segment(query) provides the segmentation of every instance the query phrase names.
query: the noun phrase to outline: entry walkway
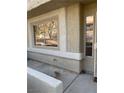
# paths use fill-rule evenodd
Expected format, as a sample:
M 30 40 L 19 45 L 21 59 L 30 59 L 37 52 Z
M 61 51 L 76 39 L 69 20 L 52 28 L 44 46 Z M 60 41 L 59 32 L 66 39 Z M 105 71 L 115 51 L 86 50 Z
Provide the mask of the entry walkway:
M 28 60 L 27 64 L 28 66 L 29 67 L 30 67 L 46 74 L 53 77 L 58 79 L 62 81 L 63 82 L 64 92 L 62 93 L 97 93 L 97 85 L 94 81 L 93 83 L 92 76 L 93 75 L 85 74 L 77 74 L 73 72 L 66 70 L 53 66 L 49 65 L 45 63 L 43 63 L 36 61 L 32 60 Z

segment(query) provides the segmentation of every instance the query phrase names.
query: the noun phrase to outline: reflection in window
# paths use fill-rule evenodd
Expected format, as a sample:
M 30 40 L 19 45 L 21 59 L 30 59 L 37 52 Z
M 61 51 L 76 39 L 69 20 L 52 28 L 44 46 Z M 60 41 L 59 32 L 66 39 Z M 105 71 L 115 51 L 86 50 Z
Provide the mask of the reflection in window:
M 57 24 L 58 20 L 57 17 L 54 17 L 48 20 L 46 20 L 37 24 L 33 25 L 34 36 L 34 40 L 35 46 L 48 46 L 57 47 L 58 45 L 58 40 L 57 42 L 58 38 L 57 40 L 58 35 L 57 37 L 58 33 L 58 22 Z
M 93 37 L 94 23 L 93 25 L 94 21 L 94 17 L 93 16 L 90 16 L 86 17 L 86 25 L 85 38 L 85 46 L 86 44 L 85 48 L 85 52 L 86 56 L 92 56 L 92 53 L 93 49 L 92 51 L 93 41 Z

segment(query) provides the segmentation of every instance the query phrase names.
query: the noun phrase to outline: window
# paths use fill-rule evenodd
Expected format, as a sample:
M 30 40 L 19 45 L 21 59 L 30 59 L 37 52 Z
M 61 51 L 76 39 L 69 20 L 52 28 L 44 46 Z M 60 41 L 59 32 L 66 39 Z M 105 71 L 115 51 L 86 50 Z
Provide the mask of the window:
M 33 25 L 34 37 L 34 43 L 36 47 L 45 46 L 58 47 L 58 17 L 56 16 L 57 17 L 53 17 L 49 19 L 47 19 L 43 21 Z
M 92 54 L 93 49 L 92 51 L 93 47 L 93 39 L 94 33 L 93 35 L 94 31 L 93 32 L 94 28 L 94 17 L 93 16 L 90 16 L 86 17 L 86 25 L 85 38 L 85 55 L 88 56 L 92 56 L 93 52 Z

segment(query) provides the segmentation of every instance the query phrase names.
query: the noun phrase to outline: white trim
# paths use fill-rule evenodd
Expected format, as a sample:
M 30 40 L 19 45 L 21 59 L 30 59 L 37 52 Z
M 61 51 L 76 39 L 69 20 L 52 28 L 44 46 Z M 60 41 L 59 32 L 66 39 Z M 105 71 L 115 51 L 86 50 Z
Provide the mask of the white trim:
M 78 53 L 66 52 L 62 51 L 48 50 L 44 49 L 32 48 L 28 48 L 27 50 L 31 52 L 33 52 L 45 54 L 56 56 L 61 57 L 67 58 L 71 59 L 80 60 L 84 58 L 83 53 Z

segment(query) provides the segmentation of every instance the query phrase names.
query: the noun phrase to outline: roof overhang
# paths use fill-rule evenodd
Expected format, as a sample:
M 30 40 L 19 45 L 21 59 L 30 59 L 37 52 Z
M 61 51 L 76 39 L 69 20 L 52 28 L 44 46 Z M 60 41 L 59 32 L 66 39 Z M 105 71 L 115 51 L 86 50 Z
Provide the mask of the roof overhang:
M 27 17 L 30 18 L 37 16 L 50 11 L 53 10 L 58 9 L 56 8 L 61 8 L 61 7 L 70 5 L 75 3 L 79 3 L 79 2 L 83 4 L 87 4 L 98 0 L 28 0 L 28 6 Z
M 27 0 L 27 10 L 29 11 L 43 4 L 50 2 L 52 0 Z

